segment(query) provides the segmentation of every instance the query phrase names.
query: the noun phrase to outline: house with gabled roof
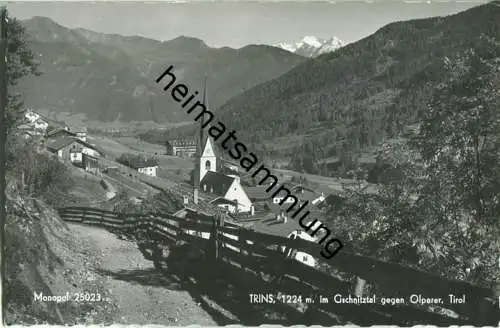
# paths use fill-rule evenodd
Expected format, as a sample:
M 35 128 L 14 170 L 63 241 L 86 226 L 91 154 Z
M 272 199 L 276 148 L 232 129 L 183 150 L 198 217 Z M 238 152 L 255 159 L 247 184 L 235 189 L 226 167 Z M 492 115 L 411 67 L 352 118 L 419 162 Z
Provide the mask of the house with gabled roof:
M 133 158 L 132 158 L 127 162 L 128 166 L 138 171 L 138 172 L 149 176 L 156 177 L 158 172 L 158 161 L 155 159 L 147 159 L 140 157 L 135 157 Z
M 95 168 L 95 162 L 99 157 L 103 157 L 103 153 L 94 146 L 77 138 L 73 137 L 60 136 L 58 137 L 49 139 L 46 148 L 51 152 L 56 154 L 61 160 L 70 162 L 78 166 L 85 166 L 85 163 L 93 163 L 92 168 Z M 92 157 L 86 160 L 85 157 Z

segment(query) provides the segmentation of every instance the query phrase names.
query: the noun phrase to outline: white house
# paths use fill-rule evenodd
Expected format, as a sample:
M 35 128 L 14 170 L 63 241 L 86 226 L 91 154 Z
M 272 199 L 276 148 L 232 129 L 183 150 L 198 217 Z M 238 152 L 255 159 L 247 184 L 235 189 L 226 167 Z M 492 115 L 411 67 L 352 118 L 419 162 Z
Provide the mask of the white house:
M 283 253 L 285 253 L 287 257 L 292 257 L 296 260 L 300 262 L 309 266 L 314 267 L 317 265 L 317 260 L 313 256 L 308 253 L 296 250 L 294 253 L 294 250 L 285 246 L 281 247 Z M 295 239 L 300 239 L 311 242 L 316 242 L 316 238 L 312 237 L 306 232 L 302 230 L 297 230 L 290 233 L 286 238 Z
M 137 168 L 138 172 L 150 176 L 156 177 L 157 175 L 158 165 L 151 165 L 153 166 L 147 165 L 149 166 Z
M 156 160 L 152 159 L 136 158 L 132 158 L 127 164 L 132 168 L 138 171 L 138 172 L 149 176 L 156 177 L 158 172 L 158 163 Z
M 200 180 L 199 185 L 202 192 L 214 194 L 219 197 L 212 202 L 216 202 L 218 207 L 223 207 L 231 213 L 253 213 L 253 207 L 252 202 L 241 185 L 239 177 L 234 175 L 227 175 L 217 172 L 217 158 L 212 143 L 211 138 L 207 138 L 205 144 L 198 167 Z
M 48 122 L 47 122 L 41 118 L 37 118 L 33 123 L 33 126 L 34 130 L 44 132 L 46 131 L 49 125 Z
M 31 123 L 32 123 L 39 119 L 40 117 L 41 116 L 37 113 L 31 110 L 27 110 L 25 114 L 25 119 Z

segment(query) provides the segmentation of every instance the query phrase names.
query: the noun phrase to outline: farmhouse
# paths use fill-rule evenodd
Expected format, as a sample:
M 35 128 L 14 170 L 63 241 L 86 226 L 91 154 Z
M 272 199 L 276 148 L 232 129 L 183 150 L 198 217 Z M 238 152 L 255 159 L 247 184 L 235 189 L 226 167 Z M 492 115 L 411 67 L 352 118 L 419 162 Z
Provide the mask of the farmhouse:
M 139 157 L 135 158 L 135 157 L 130 159 L 127 163 L 130 167 L 136 170 L 140 173 L 150 176 L 155 177 L 157 176 L 158 166 L 158 161 L 154 159 L 146 159 Z
M 184 157 L 191 157 L 196 154 L 197 150 L 197 144 L 195 140 L 170 140 L 172 141 L 167 141 L 166 146 L 166 154 L 168 155 Z
M 104 155 L 94 146 L 79 139 L 72 137 L 63 137 L 65 136 L 56 138 L 50 140 L 47 146 L 48 150 L 53 153 L 56 153 L 59 158 L 64 161 L 68 161 L 77 166 L 84 167 L 87 171 L 98 172 L 98 159 Z

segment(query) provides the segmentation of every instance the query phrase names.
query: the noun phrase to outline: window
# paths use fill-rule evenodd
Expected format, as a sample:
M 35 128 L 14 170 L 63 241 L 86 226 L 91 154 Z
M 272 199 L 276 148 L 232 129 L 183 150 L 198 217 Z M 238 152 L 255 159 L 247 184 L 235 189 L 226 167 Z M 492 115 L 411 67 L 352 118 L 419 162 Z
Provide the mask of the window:
M 204 188 L 205 193 L 207 189 L 207 185 L 205 183 L 204 186 L 203 185 Z
M 303 256 L 302 261 L 307 262 L 308 260 L 308 256 L 304 255 Z
M 211 163 L 208 159 L 205 164 L 205 167 L 207 171 L 210 171 L 211 167 Z

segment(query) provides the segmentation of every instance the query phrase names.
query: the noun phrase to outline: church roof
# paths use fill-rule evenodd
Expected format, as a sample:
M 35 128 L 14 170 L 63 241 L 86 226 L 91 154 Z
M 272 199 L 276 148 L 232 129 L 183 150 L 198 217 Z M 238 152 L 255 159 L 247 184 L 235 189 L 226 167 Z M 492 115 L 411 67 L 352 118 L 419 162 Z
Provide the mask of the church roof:
M 202 191 L 208 192 L 212 192 L 216 194 L 221 196 L 225 196 L 235 178 L 216 172 L 208 171 L 200 182 L 200 187 Z M 205 188 L 206 185 L 206 190 Z
M 210 202 L 210 204 L 218 205 L 225 204 L 236 206 L 239 204 L 236 201 L 223 198 L 224 197 L 218 197 Z

